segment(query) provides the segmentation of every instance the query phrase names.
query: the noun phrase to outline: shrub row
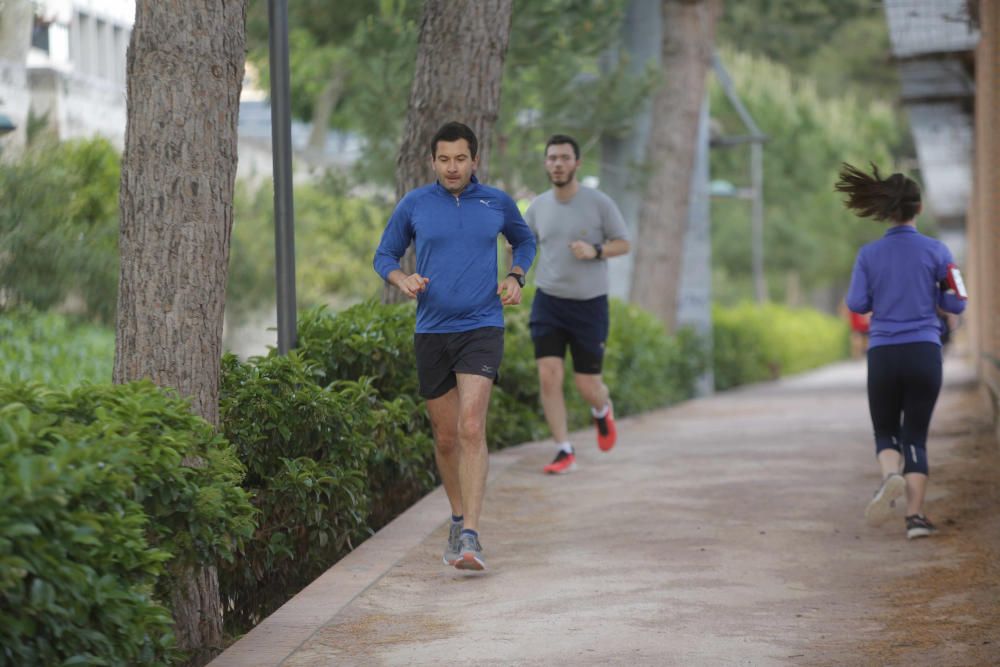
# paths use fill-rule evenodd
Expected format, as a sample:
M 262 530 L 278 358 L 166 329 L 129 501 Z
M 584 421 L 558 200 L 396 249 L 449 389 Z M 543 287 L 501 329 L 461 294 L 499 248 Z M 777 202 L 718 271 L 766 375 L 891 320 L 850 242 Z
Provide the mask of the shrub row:
M 713 312 L 714 340 L 713 350 L 715 385 L 719 391 L 740 385 L 775 379 L 800 372 L 844 358 L 849 350 L 849 330 L 844 320 L 809 309 L 793 309 L 775 304 L 762 304 L 745 303 L 734 307 L 726 308 L 716 307 Z
M 188 405 L 147 382 L 121 386 L 85 386 L 71 392 L 47 390 L 36 384 L 0 383 L 0 548 L 0 664 L 16 666 L 55 665 L 171 664 L 178 656 L 174 650 L 171 617 L 163 602 L 170 599 L 171 578 L 167 573 L 191 565 L 229 562 L 253 529 L 253 510 L 240 484 L 243 472 L 232 448 L 206 422 L 192 415 Z

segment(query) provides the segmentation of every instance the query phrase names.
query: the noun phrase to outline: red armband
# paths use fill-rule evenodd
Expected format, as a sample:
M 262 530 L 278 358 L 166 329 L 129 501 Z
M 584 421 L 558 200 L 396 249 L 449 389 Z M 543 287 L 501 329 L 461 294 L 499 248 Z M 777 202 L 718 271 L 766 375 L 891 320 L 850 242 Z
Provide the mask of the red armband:
M 957 297 L 962 300 L 966 300 L 968 297 L 962 276 L 959 269 L 955 264 L 952 263 L 947 266 L 946 281 L 950 289 L 954 291 Z

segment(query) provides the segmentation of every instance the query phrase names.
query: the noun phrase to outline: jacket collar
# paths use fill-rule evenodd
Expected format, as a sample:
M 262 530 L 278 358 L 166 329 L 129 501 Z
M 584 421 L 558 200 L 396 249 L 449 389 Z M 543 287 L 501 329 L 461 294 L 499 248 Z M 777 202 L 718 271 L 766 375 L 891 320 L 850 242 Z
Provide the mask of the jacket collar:
M 458 195 L 459 197 L 466 196 L 474 192 L 480 182 L 474 172 L 471 177 L 470 182 L 462 192 Z M 434 184 L 436 190 L 445 195 L 452 197 L 456 196 L 446 189 L 437 179 Z
M 900 234 L 918 233 L 916 227 L 908 225 L 896 225 L 891 227 L 886 231 L 885 236 Z

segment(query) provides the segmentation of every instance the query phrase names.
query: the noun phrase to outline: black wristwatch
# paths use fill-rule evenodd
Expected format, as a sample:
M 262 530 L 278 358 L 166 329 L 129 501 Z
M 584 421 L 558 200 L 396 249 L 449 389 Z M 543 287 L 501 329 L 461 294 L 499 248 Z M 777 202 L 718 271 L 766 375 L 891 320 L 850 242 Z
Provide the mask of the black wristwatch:
M 595 260 L 600 260 L 603 256 L 603 248 L 602 244 L 598 243 L 593 245 L 596 253 Z
M 509 277 L 514 277 L 522 289 L 525 285 L 525 275 L 514 272 L 511 272 L 506 275 Z

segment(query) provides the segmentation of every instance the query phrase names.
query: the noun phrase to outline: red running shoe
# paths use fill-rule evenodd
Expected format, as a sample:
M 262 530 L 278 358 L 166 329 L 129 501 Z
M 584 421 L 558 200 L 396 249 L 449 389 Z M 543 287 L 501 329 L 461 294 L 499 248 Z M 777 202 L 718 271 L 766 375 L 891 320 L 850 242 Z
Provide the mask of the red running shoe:
M 613 415 L 613 408 L 609 402 L 607 415 L 602 418 L 595 417 L 594 420 L 597 431 L 597 439 L 600 450 L 607 452 L 611 450 L 616 443 L 617 437 L 617 433 L 616 426 Z
M 575 454 L 560 450 L 553 461 L 544 467 L 543 471 L 548 474 L 564 474 L 576 469 L 575 458 Z

